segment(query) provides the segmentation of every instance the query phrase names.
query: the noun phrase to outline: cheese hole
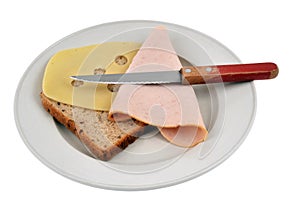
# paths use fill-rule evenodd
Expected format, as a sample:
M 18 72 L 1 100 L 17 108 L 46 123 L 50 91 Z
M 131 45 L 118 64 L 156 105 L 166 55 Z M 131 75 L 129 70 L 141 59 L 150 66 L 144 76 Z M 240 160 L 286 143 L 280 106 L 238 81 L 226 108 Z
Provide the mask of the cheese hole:
M 126 57 L 122 55 L 119 56 L 118 55 L 115 59 L 115 62 L 119 65 L 125 65 L 127 62 L 128 61 Z
M 82 81 L 77 80 L 73 80 L 72 79 L 71 84 L 73 87 L 78 87 L 83 85 L 85 83 Z
M 101 68 L 98 68 L 94 69 L 94 75 L 100 75 L 105 73 L 106 72 L 105 69 Z
M 120 84 L 108 84 L 107 87 L 108 90 L 112 92 L 117 92 L 119 90 L 120 86 Z

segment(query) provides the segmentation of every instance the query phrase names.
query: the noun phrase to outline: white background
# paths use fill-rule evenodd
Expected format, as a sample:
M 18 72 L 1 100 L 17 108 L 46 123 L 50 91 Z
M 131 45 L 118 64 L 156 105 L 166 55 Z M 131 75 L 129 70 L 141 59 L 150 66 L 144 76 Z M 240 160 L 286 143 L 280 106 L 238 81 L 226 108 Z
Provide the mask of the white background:
M 152 198 L 164 197 L 173 198 L 200 197 L 205 198 L 252 198 L 256 197 L 281 198 L 299 198 L 300 172 L 299 94 L 299 61 L 300 31 L 299 27 L 300 11 L 295 1 L 264 1 L 260 0 L 244 1 L 216 1 L 212 0 L 202 1 L 165 1 L 161 0 L 135 1 L 126 0 L 118 1 L 113 0 L 105 1 L 86 1 L 79 3 L 75 1 L 41 1 L 25 0 L 0 2 L 0 24 L 2 29 L 0 34 L 1 66 L 0 80 L 1 96 L 1 139 L 0 150 L 1 156 L 0 173 L 1 185 L 0 198 L 8 197 L 53 198 L 61 197 L 76 198 L 115 198 L 139 198 L 143 197 Z M 45 166 L 31 154 L 22 141 L 15 126 L 13 111 L 13 101 L 17 84 L 23 73 L 36 56 L 50 45 L 65 36 L 81 29 L 106 22 L 129 19 L 141 19 L 165 21 L 182 25 L 198 30 L 209 35 L 223 43 L 239 56 L 243 62 L 256 62 L 271 61 L 277 63 L 280 69 L 279 77 L 274 80 L 256 82 L 258 107 L 255 122 L 249 135 L 243 144 L 231 157 L 218 167 L 208 173 L 193 180 L 171 187 L 151 191 L 133 192 L 112 191 L 94 188 L 74 182 L 57 174 Z

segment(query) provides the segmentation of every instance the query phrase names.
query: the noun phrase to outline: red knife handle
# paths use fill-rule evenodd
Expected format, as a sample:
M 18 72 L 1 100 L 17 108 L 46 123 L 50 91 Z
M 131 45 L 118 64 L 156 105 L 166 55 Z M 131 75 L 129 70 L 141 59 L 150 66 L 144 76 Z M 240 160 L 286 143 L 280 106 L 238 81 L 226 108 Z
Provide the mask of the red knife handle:
M 279 71 L 277 65 L 273 63 L 268 62 L 266 63 L 238 64 L 223 65 L 203 66 L 186 66 L 181 69 L 182 77 L 182 84 L 205 84 L 209 83 L 232 82 L 238 82 L 247 81 L 268 79 L 272 79 L 277 76 Z

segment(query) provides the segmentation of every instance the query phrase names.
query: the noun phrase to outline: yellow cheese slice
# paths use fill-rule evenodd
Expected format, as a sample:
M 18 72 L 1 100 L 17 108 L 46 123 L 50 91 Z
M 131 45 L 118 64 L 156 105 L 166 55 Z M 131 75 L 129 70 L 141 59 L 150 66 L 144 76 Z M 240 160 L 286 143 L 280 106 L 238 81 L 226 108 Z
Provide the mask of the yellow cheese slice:
M 106 86 L 108 85 L 77 82 L 72 82 L 73 80 L 69 76 L 76 75 L 89 75 L 94 74 L 94 72 L 105 70 L 105 74 L 124 73 L 127 69 L 136 53 L 140 47 L 140 43 L 126 42 L 110 42 L 102 44 L 88 46 L 77 48 L 64 50 L 57 53 L 50 59 L 46 67 L 43 80 L 43 91 L 46 96 L 56 101 L 72 105 L 90 109 L 108 111 L 111 105 L 113 94 Z M 73 86 L 77 84 L 78 86 Z

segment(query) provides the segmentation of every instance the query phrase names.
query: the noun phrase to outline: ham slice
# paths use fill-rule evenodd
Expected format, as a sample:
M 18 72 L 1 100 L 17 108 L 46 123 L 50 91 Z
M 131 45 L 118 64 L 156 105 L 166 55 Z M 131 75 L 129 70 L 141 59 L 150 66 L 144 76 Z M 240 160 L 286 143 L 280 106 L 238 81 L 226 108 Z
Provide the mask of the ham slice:
M 169 85 L 122 85 L 119 90 L 113 102 L 109 113 L 109 117 L 115 120 L 123 120 L 131 118 L 138 120 L 150 125 L 157 126 L 160 130 L 162 136 L 172 143 L 184 147 L 191 147 L 201 142 L 206 138 L 207 132 L 200 111 L 197 99 L 192 86 L 188 85 Z M 131 73 L 136 72 L 150 72 L 157 71 L 174 70 L 178 71 L 182 66 L 178 57 L 172 45 L 167 32 L 165 28 L 161 27 L 157 27 L 152 32 L 134 58 L 127 71 Z

